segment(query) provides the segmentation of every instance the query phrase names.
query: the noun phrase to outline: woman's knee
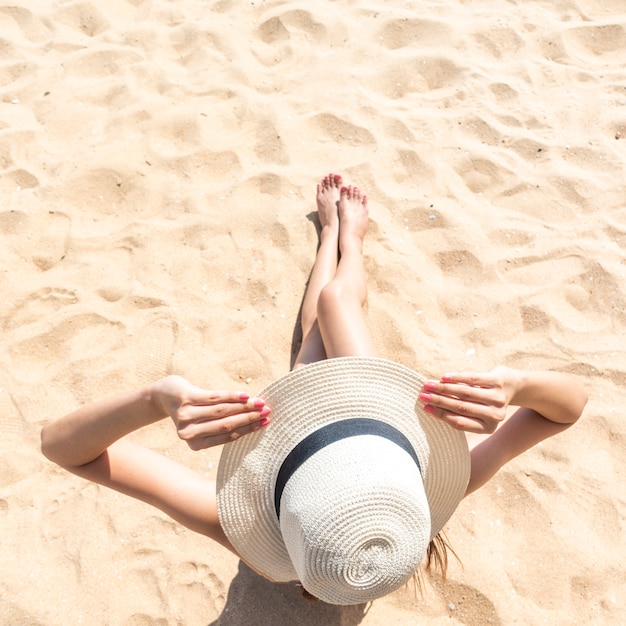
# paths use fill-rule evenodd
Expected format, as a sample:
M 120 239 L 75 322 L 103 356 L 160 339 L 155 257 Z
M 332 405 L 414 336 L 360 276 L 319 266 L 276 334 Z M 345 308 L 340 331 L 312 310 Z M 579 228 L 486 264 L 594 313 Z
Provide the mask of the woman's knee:
M 348 307 L 355 306 L 360 308 L 361 304 L 357 291 L 351 286 L 344 281 L 336 280 L 331 280 L 321 291 L 318 300 L 317 311 L 318 317 L 324 317 L 338 310 L 344 310 Z
M 346 300 L 345 286 L 337 280 L 332 280 L 324 286 L 320 292 L 318 299 L 317 308 L 318 317 L 324 317 L 336 310 L 341 308 L 342 303 Z

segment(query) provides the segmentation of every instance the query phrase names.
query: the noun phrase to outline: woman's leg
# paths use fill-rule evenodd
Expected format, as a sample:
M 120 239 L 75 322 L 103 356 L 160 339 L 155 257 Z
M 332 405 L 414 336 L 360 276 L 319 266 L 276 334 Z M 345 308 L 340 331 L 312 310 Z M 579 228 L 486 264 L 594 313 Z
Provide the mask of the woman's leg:
M 340 259 L 334 276 L 320 291 L 317 303 L 317 319 L 327 359 L 345 356 L 376 356 L 377 352 L 362 311 L 367 295 L 367 285 L 362 253 L 363 241 L 367 230 L 368 216 L 367 198 L 358 188 L 350 186 L 341 189 L 338 207 L 339 223 L 339 247 Z
M 321 291 L 334 276 L 336 271 L 338 262 L 339 228 L 338 205 L 342 180 L 339 175 L 329 174 L 317 186 L 316 200 L 319 220 L 321 226 L 320 243 L 303 302 L 301 312 L 302 342 L 300 350 L 294 364 L 294 368 L 313 362 L 325 359 L 326 355 L 319 328 L 317 317 L 318 298 Z

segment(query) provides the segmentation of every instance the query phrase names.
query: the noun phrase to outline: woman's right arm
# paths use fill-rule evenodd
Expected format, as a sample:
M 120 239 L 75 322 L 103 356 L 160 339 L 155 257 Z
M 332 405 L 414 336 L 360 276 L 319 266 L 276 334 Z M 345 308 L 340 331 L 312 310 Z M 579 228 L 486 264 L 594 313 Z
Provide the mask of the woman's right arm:
M 143 388 L 88 405 L 43 427 L 41 434 L 42 451 L 46 457 L 73 473 L 148 503 L 160 509 L 185 526 L 210 537 L 232 550 L 220 526 L 215 501 L 215 482 L 161 454 L 129 441 L 124 435 L 168 416 L 172 417 L 179 435 L 194 451 L 226 443 L 269 424 L 269 410 L 260 399 L 250 399 L 247 394 L 199 389 L 181 377 L 170 376 Z
M 68 469 L 85 465 L 98 457 L 113 443 L 131 432 L 169 416 L 173 419 L 179 436 L 193 449 L 197 450 L 229 442 L 269 423 L 269 410 L 260 399 L 250 399 L 246 393 L 204 390 L 177 376 L 169 376 L 148 386 L 85 406 L 66 416 L 43 427 L 41 434 L 42 451 L 47 458 Z

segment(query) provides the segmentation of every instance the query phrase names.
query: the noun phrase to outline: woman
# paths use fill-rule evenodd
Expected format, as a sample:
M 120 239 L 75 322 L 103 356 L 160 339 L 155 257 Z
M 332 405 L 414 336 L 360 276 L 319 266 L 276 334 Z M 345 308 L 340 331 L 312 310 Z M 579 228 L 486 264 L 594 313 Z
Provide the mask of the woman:
M 287 493 L 276 497 L 276 511 L 271 511 L 272 539 L 289 544 L 283 556 L 293 562 L 293 567 L 267 567 L 252 545 L 240 536 L 239 517 L 230 515 L 245 481 L 228 495 L 229 484 L 243 458 L 272 431 L 272 417 L 279 426 L 277 407 L 283 395 L 269 393 L 255 399 L 241 393 L 203 390 L 176 376 L 169 376 L 146 387 L 86 406 L 42 428 L 42 452 L 51 460 L 78 475 L 154 505 L 188 528 L 213 538 L 270 578 L 281 580 L 298 576 L 311 593 L 331 603 L 350 604 L 381 596 L 407 581 L 407 573 L 396 576 L 386 570 L 384 583 L 347 581 L 348 590 L 336 592 L 332 589 L 336 572 L 322 572 L 322 582 L 305 582 L 309 566 L 311 557 L 300 553 L 302 526 L 290 530 L 286 527 L 301 520 L 284 521 L 283 509 L 298 495 L 290 495 L 304 470 L 297 472 L 325 444 L 321 444 L 287 471 L 284 481 L 275 475 L 285 470 L 280 463 L 274 468 L 272 493 Z M 415 392 L 427 417 L 419 423 L 434 424 L 416 436 L 430 445 L 429 432 L 437 432 L 453 447 L 458 445 L 459 432 L 475 434 L 466 476 L 454 480 L 456 493 L 435 518 L 432 488 L 420 487 L 417 500 L 426 489 L 426 529 L 420 543 L 432 541 L 464 493 L 469 494 L 490 479 L 502 465 L 544 439 L 565 430 L 579 418 L 588 398 L 578 379 L 558 372 L 531 372 L 499 367 L 487 373 L 449 373 L 437 380 L 410 379 L 409 386 L 421 385 Z M 354 361 L 342 361 L 342 357 L 359 357 L 368 368 L 377 354 L 361 310 L 367 294 L 362 248 L 368 221 L 367 197 L 356 187 L 343 187 L 340 176 L 329 174 L 317 185 L 317 207 L 321 229 L 319 249 L 302 306 L 302 344 L 293 370 L 315 371 L 326 358 L 331 365 L 351 367 Z M 236 451 L 220 467 L 220 496 L 214 482 L 175 462 L 125 439 L 124 435 L 168 416 L 172 417 L 179 436 L 195 451 L 245 438 L 224 448 Z M 391 435 L 372 433 L 381 450 L 391 441 L 391 448 L 380 457 L 401 461 L 404 473 L 415 475 L 415 479 L 398 487 L 410 501 L 414 483 L 428 483 L 428 454 L 412 450 L 422 444 L 411 438 L 406 446 L 391 417 Z M 376 540 L 359 572 L 376 570 L 380 553 L 388 550 Z M 422 558 L 425 546 L 410 546 L 411 557 L 403 566 L 409 572 Z M 343 563 L 328 566 L 351 569 L 353 556 L 346 556 Z M 345 484 L 360 483 L 365 463 L 357 467 L 356 479 Z M 282 390 L 300 375 L 293 371 L 282 385 Z M 395 377 L 396 369 L 385 361 L 383 371 Z M 362 445 L 350 447 L 350 455 L 362 455 Z M 441 462 L 455 464 L 460 450 Z M 394 402 L 394 390 L 387 391 L 386 402 Z M 332 545 L 330 560 L 343 548 Z M 305 396 L 308 388 L 303 378 L 299 391 Z M 244 441 L 253 442 L 238 456 Z M 509 406 L 521 407 L 507 417 Z M 377 451 L 369 457 L 379 462 Z M 328 426 L 335 420 L 324 417 Z

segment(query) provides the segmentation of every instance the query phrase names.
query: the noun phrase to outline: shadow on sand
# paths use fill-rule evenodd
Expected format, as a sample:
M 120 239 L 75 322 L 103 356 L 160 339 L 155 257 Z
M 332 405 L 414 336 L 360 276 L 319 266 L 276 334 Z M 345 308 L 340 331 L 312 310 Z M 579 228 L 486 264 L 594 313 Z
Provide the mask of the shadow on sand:
M 311 601 L 304 598 L 301 587 L 291 583 L 283 584 L 273 583 L 255 573 L 241 561 L 238 572 L 230 586 L 225 607 L 220 617 L 208 626 L 240 626 L 244 624 L 253 624 L 257 626 L 320 626 L 354 626 L 359 625 L 366 614 L 369 605 L 340 606 L 330 605 L 320 601 Z

